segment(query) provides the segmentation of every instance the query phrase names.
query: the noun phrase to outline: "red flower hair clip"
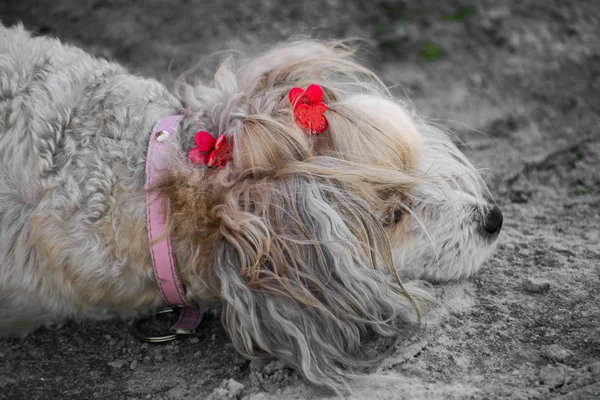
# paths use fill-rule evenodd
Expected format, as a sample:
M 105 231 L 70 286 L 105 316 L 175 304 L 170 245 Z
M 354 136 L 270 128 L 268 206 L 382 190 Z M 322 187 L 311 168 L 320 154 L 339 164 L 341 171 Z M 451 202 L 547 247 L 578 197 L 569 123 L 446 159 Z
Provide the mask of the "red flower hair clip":
M 230 159 L 232 150 L 231 145 L 223 134 L 216 140 L 209 132 L 203 131 L 199 131 L 194 138 L 195 143 L 197 147 L 191 149 L 188 155 L 189 160 L 193 163 L 196 164 L 206 165 L 210 167 L 224 167 Z
M 297 124 L 306 131 L 307 135 L 315 135 L 324 132 L 328 126 L 328 122 L 324 114 L 328 108 L 327 104 L 323 102 L 324 94 L 322 87 L 316 84 L 311 84 L 306 90 L 296 87 L 290 90 L 289 95 L 290 102 L 294 108 L 294 113 Z

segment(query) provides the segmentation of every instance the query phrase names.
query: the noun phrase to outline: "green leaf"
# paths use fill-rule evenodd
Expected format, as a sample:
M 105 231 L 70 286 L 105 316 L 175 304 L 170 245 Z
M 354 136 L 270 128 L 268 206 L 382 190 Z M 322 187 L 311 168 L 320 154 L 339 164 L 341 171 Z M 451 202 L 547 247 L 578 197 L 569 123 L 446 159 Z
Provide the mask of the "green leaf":
M 422 51 L 421 53 L 424 58 L 431 61 L 439 59 L 442 56 L 443 52 L 442 48 L 437 44 L 432 42 L 425 42 L 423 45 Z
M 380 36 L 386 33 L 387 29 L 385 25 L 383 24 L 378 24 L 377 26 L 376 24 L 375 34 L 378 36 Z
M 463 21 L 468 17 L 474 13 L 475 9 L 476 8 L 472 5 L 465 5 L 457 10 L 455 13 L 451 14 L 444 14 L 443 16 L 443 20 L 446 21 L 452 21 L 454 22 Z
M 400 20 L 396 21 L 395 24 L 394 24 L 396 28 L 403 28 L 407 26 L 408 25 L 408 21 L 404 20 Z
M 581 189 L 576 189 L 574 193 L 575 193 L 576 196 L 580 196 L 586 194 L 586 193 L 588 194 L 593 192 L 593 188 L 590 186 L 585 187 L 587 188 Z

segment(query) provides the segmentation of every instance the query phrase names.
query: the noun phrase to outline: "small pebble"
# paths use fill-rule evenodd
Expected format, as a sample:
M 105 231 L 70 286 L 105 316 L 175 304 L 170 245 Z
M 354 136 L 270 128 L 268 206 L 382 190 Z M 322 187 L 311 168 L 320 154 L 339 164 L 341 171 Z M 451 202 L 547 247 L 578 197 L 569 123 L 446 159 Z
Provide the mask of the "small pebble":
M 135 360 L 130 364 L 129 368 L 132 370 L 135 370 L 136 369 L 138 365 L 138 361 L 136 360 Z
M 518 251 L 519 256 L 525 257 L 530 255 L 531 252 L 530 251 L 528 248 L 520 248 Z
M 240 396 L 243 389 L 244 389 L 244 385 L 237 381 L 233 379 L 229 379 L 227 382 L 227 388 L 229 392 L 230 396 L 236 397 Z
M 557 367 L 548 367 L 544 368 L 540 374 L 540 381 L 545 385 L 551 388 L 561 387 L 565 382 L 565 372 L 563 366 L 559 366 Z
M 272 374 L 276 372 L 281 371 L 285 368 L 285 364 L 284 362 L 280 360 L 275 360 L 277 361 L 272 361 L 270 362 L 264 367 L 263 372 L 266 374 Z
M 118 360 L 114 361 L 108 362 L 108 365 L 114 368 L 119 369 L 123 367 L 123 366 L 127 364 L 127 361 L 125 360 Z
M 571 354 L 571 353 L 559 345 L 553 344 L 554 345 L 545 346 L 542 350 L 542 355 L 546 358 L 551 361 L 558 362 L 564 362 Z
M 249 365 L 250 371 L 251 372 L 261 372 L 265 369 L 264 368 L 268 362 L 263 360 L 252 360 Z
M 600 375 L 600 362 L 595 362 L 595 363 L 588 365 L 587 370 L 592 373 L 593 376 Z
M 217 389 L 216 387 L 208 398 L 210 400 L 216 400 L 225 399 L 229 398 L 227 389 L 222 388 L 218 387 Z
M 550 289 L 550 282 L 547 280 L 539 278 L 526 278 L 523 284 L 525 291 L 532 293 L 547 293 Z

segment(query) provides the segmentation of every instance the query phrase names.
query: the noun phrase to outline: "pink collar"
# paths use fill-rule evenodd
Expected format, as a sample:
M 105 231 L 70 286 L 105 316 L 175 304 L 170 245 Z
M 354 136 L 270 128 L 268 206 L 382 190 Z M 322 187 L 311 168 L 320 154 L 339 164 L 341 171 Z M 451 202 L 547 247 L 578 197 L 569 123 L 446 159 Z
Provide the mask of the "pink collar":
M 163 298 L 169 305 L 183 307 L 179 320 L 171 328 L 171 332 L 180 334 L 193 333 L 202 320 L 203 312 L 186 303 L 183 289 L 175 263 L 169 236 L 159 239 L 164 235 L 165 224 L 163 199 L 155 193 L 148 191 L 149 187 L 155 182 L 160 175 L 160 171 L 166 167 L 166 150 L 171 147 L 179 132 L 179 123 L 184 116 L 169 116 L 162 119 L 156 124 L 152 132 L 149 143 L 146 167 L 146 193 L 147 225 L 150 248 L 155 276 Z

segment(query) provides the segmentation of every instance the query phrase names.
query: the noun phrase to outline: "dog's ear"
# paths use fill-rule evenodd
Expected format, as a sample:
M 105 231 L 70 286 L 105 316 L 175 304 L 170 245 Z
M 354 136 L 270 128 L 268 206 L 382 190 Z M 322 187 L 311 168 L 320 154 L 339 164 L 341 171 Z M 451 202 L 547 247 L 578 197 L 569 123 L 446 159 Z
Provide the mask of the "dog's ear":
M 250 182 L 243 181 L 229 190 L 222 204 L 214 209 L 220 221 L 221 240 L 214 253 L 214 277 L 223 302 L 222 313 L 223 323 L 238 351 L 250 358 L 262 357 L 269 354 L 296 368 L 312 383 L 337 390 L 345 386 L 345 377 L 355 366 L 364 366 L 368 360 L 360 359 L 356 354 L 368 332 L 384 337 L 393 337 L 413 324 L 417 319 L 410 295 L 391 276 L 392 265 L 388 240 L 380 224 L 359 198 L 347 191 L 339 181 L 297 173 L 282 177 L 264 178 Z

